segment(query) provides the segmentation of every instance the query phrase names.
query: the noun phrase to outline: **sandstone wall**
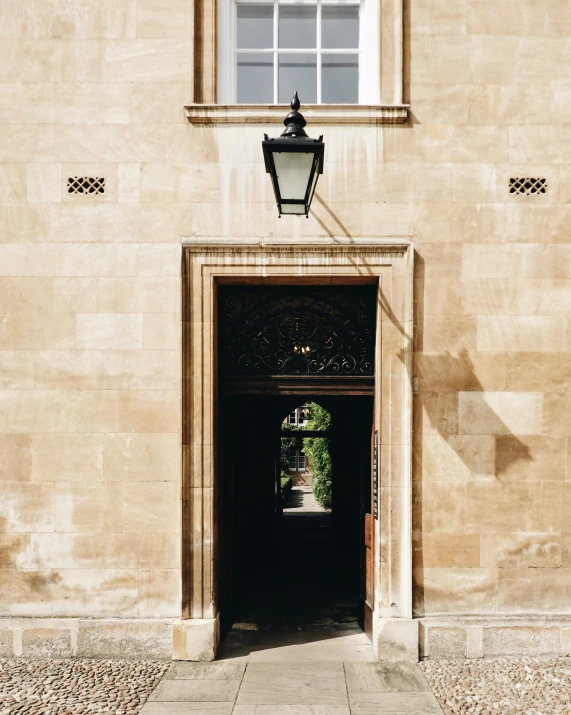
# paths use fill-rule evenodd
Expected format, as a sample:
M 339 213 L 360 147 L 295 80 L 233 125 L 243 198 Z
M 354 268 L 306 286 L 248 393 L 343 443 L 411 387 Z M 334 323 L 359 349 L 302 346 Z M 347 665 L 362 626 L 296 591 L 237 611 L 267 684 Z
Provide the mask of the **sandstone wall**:
M 411 105 L 411 119 L 405 126 L 309 126 L 311 135 L 325 134 L 325 167 L 309 219 L 278 218 L 259 147 L 263 133 L 277 134 L 279 126 L 189 126 L 182 105 L 189 101 L 192 70 L 191 3 L 181 0 L 36 0 L 18 3 L 0 0 L 0 574 L 0 614 L 7 616 L 174 618 L 181 616 L 180 525 L 180 245 L 182 236 L 235 237 L 405 236 L 416 241 L 415 376 L 414 493 L 415 611 L 417 615 L 571 615 L 571 476 L 567 467 L 571 427 L 571 6 L 568 0 L 412 0 L 405 5 L 405 96 Z M 69 176 L 105 177 L 104 195 L 68 194 Z M 546 194 L 510 195 L 510 177 L 547 178 Z
M 183 120 L 182 104 L 188 99 L 191 47 L 189 3 L 123 0 L 6 2 L 0 2 L 0 427 L 0 614 L 7 616 L 173 618 L 181 615 L 180 528 L 180 235 L 190 230 L 191 207 L 154 196 L 144 177 L 169 172 L 167 161 L 187 162 L 186 146 L 196 144 Z M 68 194 L 68 177 L 105 177 L 104 195 Z M 77 653 L 77 627 L 65 639 L 65 648 Z M 79 652 L 90 652 L 80 632 Z

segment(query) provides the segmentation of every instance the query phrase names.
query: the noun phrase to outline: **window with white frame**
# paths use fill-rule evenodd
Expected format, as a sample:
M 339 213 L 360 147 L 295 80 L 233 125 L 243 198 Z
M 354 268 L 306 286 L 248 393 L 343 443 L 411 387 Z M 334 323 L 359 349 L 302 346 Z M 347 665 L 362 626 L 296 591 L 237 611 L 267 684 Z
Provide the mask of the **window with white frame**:
M 306 472 L 306 457 L 301 450 L 294 449 L 290 452 L 289 457 L 289 466 L 288 464 L 289 471 L 295 471 Z
M 376 102 L 377 81 L 371 82 L 371 72 L 378 73 L 378 47 L 373 53 L 366 26 L 367 16 L 366 3 L 373 4 L 372 0 L 219 0 L 219 102 L 233 104 L 288 104 L 296 90 L 303 104 L 351 104 Z M 372 60 L 374 64 L 372 71 L 368 66 Z
M 297 408 L 288 414 L 288 417 L 284 421 L 284 423 L 297 426 L 305 426 L 309 420 L 305 415 L 309 415 L 309 405 L 305 404 L 303 406 Z

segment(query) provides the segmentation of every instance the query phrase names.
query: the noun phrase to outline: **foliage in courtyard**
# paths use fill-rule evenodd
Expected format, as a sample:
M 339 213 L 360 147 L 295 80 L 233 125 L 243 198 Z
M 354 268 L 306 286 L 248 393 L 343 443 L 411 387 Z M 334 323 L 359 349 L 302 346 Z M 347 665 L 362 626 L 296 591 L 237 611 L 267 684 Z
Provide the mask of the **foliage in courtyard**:
M 330 510 L 332 506 L 332 462 L 329 438 L 313 437 L 304 437 L 303 442 L 303 448 L 313 474 L 313 491 L 316 501 L 324 508 Z M 331 414 L 316 403 L 310 403 L 311 419 L 306 426 L 306 430 L 329 430 L 331 426 Z
M 281 474 L 281 492 L 284 502 L 291 492 L 293 484 L 292 478 L 283 472 Z
M 287 473 L 289 468 L 289 461 L 291 452 L 301 446 L 301 438 L 293 434 L 290 436 L 286 436 L 282 434 L 281 440 L 280 461 L 280 471 L 283 473 Z M 302 431 L 303 428 L 298 426 L 286 424 L 282 424 L 282 433 L 287 432 L 294 433 Z

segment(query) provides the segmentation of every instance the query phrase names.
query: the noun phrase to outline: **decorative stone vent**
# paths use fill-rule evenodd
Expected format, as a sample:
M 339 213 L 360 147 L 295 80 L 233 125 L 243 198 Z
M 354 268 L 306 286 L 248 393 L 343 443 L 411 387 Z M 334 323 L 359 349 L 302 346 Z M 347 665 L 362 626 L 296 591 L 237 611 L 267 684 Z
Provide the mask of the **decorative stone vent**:
M 509 183 L 509 188 L 510 194 L 523 195 L 545 194 L 547 190 L 547 178 L 510 178 Z
M 105 177 L 79 177 L 75 176 L 67 178 L 67 190 L 69 194 L 105 194 Z

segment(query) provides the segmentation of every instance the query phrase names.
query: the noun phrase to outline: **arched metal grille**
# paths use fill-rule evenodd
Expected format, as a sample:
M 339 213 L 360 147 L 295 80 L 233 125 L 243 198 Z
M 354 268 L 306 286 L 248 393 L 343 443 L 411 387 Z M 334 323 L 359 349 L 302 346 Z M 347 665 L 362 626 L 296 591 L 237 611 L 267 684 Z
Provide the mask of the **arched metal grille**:
M 307 287 L 234 287 L 221 287 L 219 299 L 220 350 L 219 355 L 222 374 L 226 376 L 298 375 L 302 374 L 352 376 L 370 376 L 374 374 L 374 348 L 375 340 L 376 288 L 371 286 Z

